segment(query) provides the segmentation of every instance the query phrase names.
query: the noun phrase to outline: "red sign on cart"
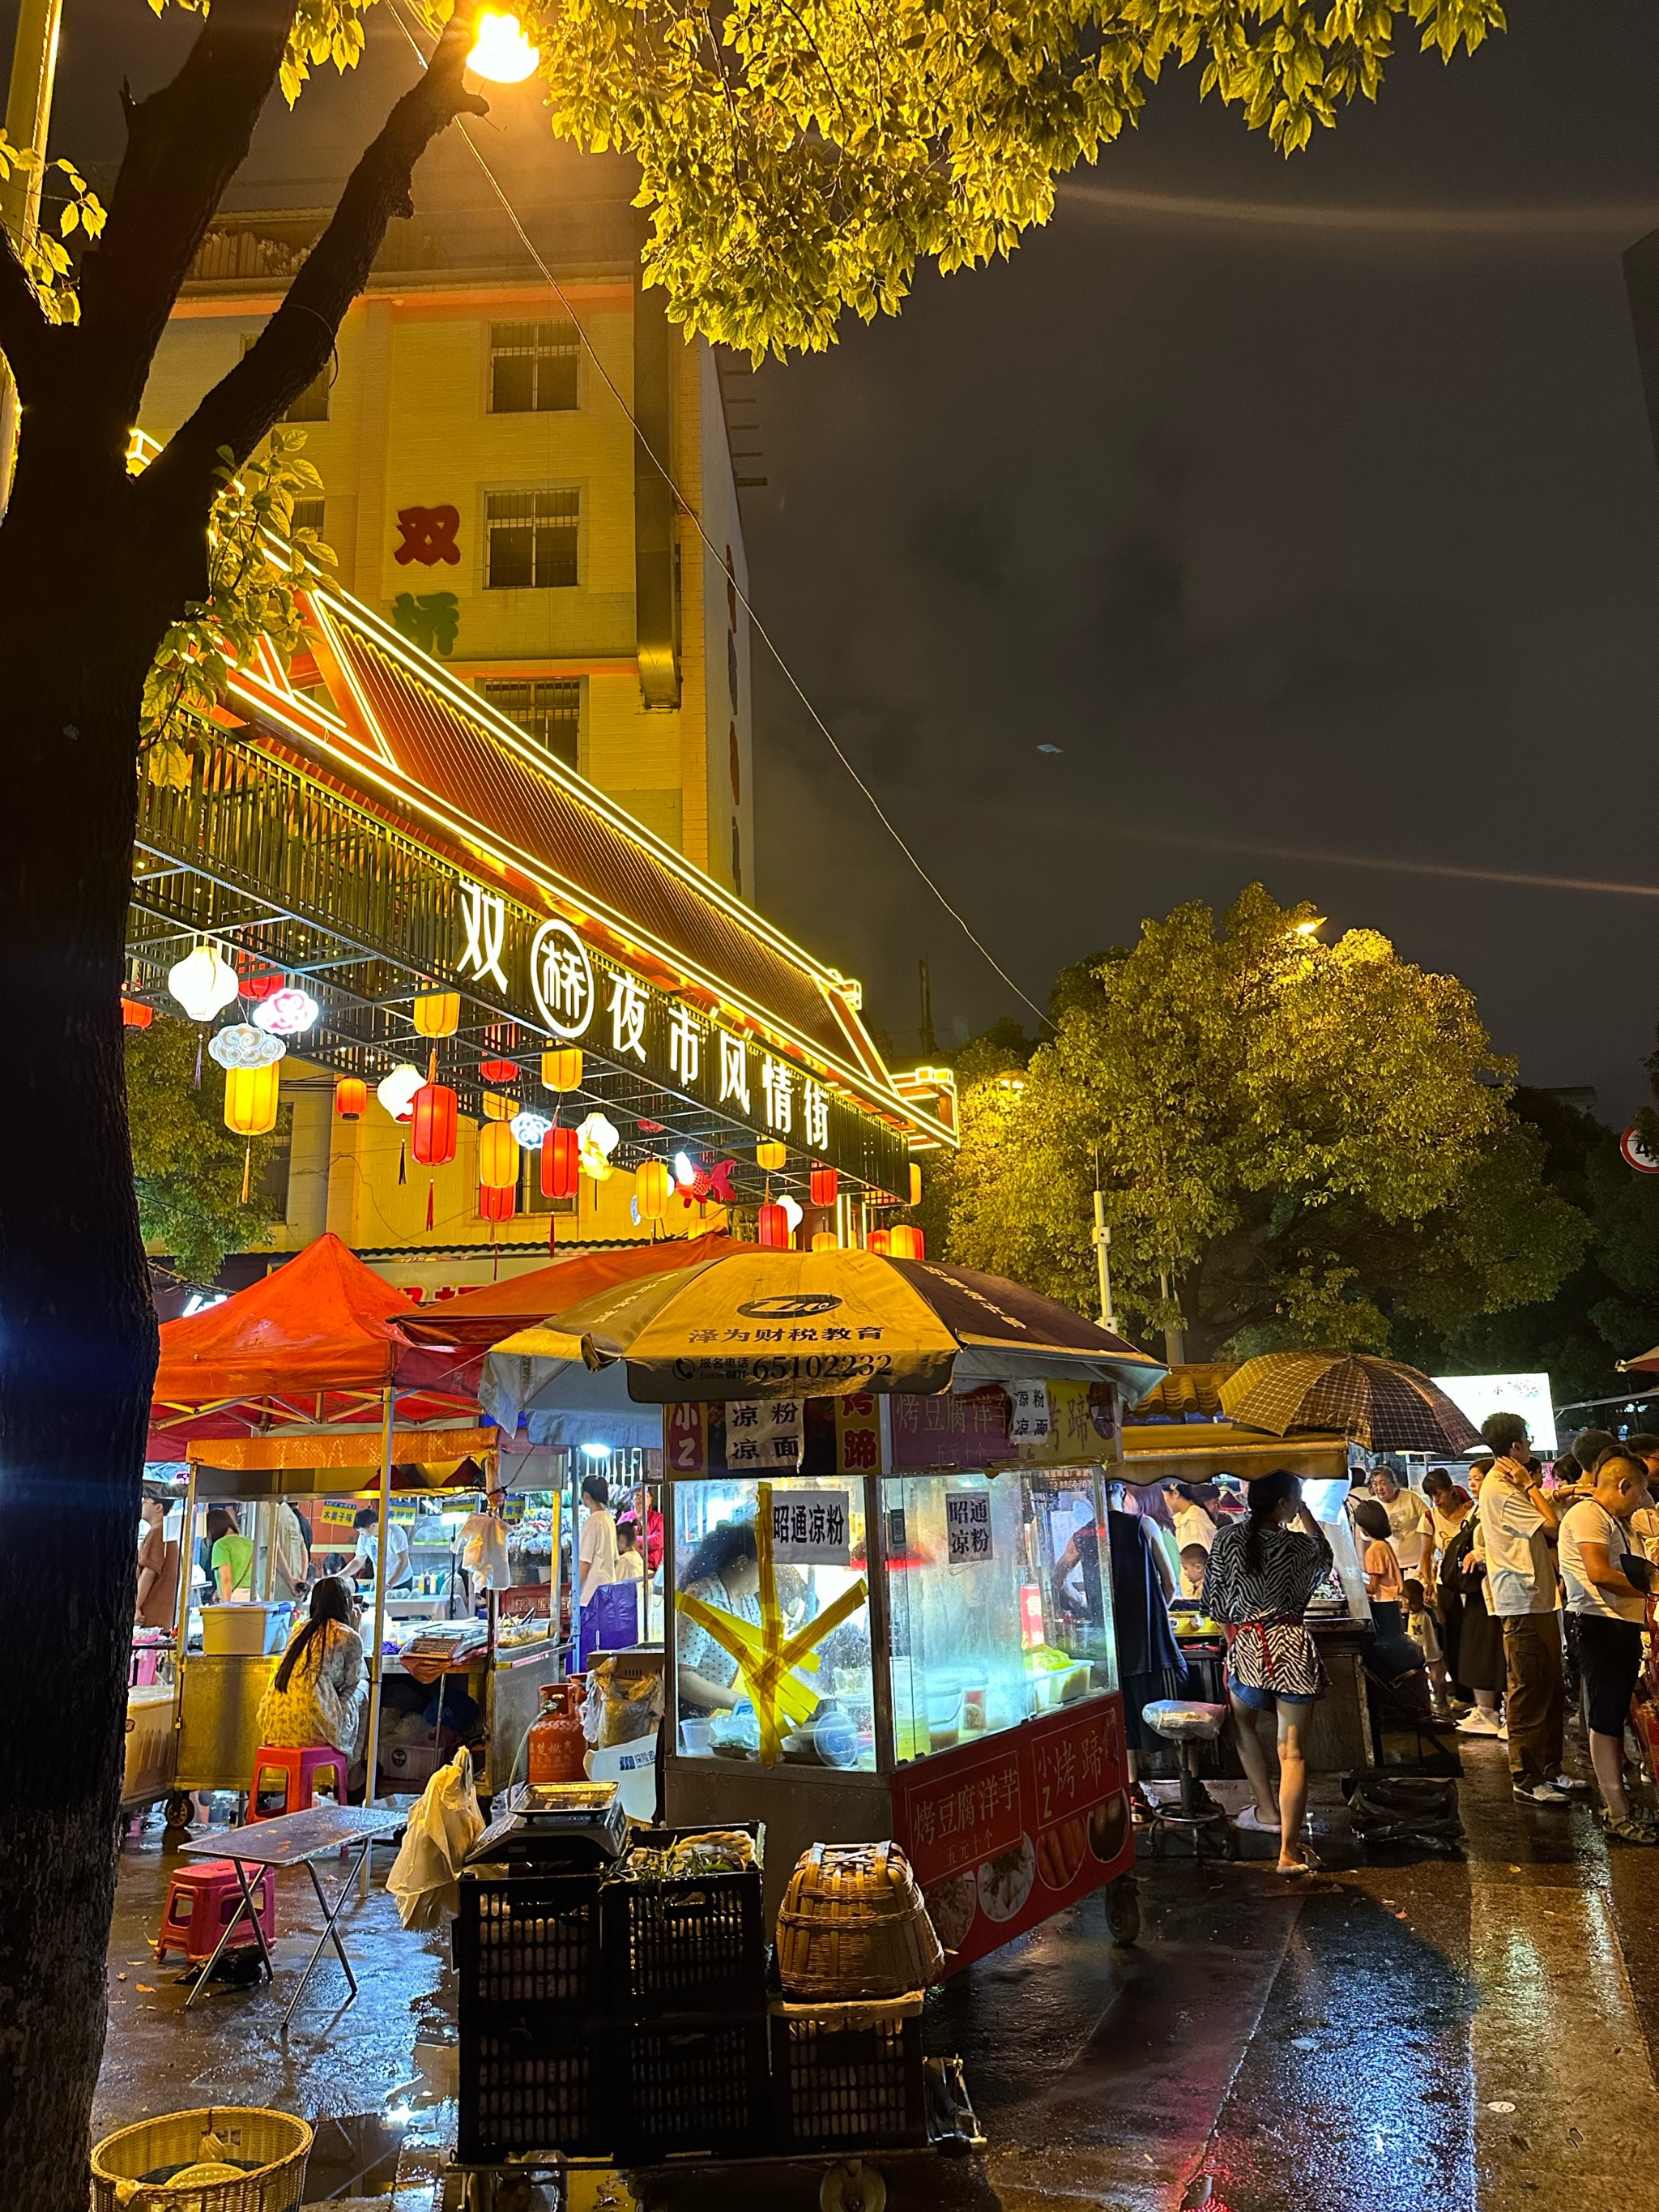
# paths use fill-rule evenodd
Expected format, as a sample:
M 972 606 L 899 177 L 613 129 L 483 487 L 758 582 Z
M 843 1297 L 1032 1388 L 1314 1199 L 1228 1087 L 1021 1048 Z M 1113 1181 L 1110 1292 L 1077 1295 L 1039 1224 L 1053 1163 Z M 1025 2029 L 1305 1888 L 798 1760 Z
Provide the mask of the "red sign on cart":
M 1112 1693 L 1094 1697 L 1073 1709 L 1040 1716 L 984 1744 L 954 1748 L 917 1761 L 894 1778 L 894 1833 L 915 1866 L 951 1972 L 1002 1945 L 1127 1870 L 1134 1848 L 1124 1782 L 1121 1698 Z

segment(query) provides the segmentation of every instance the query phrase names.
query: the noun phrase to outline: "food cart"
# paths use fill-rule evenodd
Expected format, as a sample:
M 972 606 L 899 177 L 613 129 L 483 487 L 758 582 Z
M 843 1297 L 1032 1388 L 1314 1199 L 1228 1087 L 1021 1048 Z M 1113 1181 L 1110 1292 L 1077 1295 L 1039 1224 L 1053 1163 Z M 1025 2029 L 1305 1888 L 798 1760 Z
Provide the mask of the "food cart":
M 678 1826 L 758 1819 L 767 1824 L 769 1917 L 799 1853 L 815 1842 L 896 1838 L 912 1856 L 954 1967 L 965 1964 L 1125 1872 L 1133 1859 L 1109 1576 L 1099 1572 L 1103 1468 L 1117 1459 L 1120 1401 L 1164 1371 L 1118 1338 L 1000 1279 L 857 1251 L 789 1253 L 744 1249 L 700 1269 L 600 1297 L 498 1346 L 483 1389 L 497 1413 L 625 1380 L 628 1404 L 663 1406 L 671 1634 L 665 1818 Z
M 247 1789 L 257 1742 L 257 1709 L 282 1649 L 281 1611 L 270 1619 L 261 1601 L 272 1594 L 271 1516 L 278 1500 L 304 1501 L 313 1562 L 356 1547 L 348 1503 L 368 1497 L 377 1505 L 377 1558 L 386 1559 L 394 1509 L 418 1513 L 410 1595 L 394 1599 L 377 1577 L 366 1644 L 372 1687 L 366 1755 L 372 1785 L 417 1786 L 429 1761 L 381 1759 L 382 1720 L 405 1684 L 462 1680 L 485 1729 L 484 1771 L 506 1775 L 535 1713 L 540 1686 L 564 1671 L 555 1582 L 545 1620 L 501 1619 L 492 1595 L 484 1621 L 453 1624 L 447 1650 L 442 1629 L 458 1604 L 453 1572 L 435 1564 L 453 1553 L 452 1523 L 499 1486 L 497 1428 L 482 1422 L 469 1386 L 477 1370 L 453 1347 L 416 1346 L 402 1332 L 409 1301 L 326 1235 L 274 1273 L 216 1307 L 164 1327 L 152 1419 L 151 1456 L 189 1464 L 174 1673 L 169 1820 L 186 1823 L 193 1790 Z M 212 1504 L 234 1504 L 250 1516 L 255 1546 L 246 1603 L 214 1609 L 212 1639 L 236 1648 L 191 1650 L 191 1571 L 202 1516 Z M 420 1656 L 404 1652 L 412 1631 L 419 1636 Z

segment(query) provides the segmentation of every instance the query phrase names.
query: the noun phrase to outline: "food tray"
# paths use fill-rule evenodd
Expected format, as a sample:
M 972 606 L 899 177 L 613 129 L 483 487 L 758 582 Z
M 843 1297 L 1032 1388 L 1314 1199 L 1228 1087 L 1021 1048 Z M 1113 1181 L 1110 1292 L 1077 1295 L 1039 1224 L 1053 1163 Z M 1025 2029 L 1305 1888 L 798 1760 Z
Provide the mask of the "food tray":
M 605 2037 L 612 2058 L 616 2119 L 614 2155 L 618 2164 L 650 2164 L 678 2154 L 702 2154 L 715 2157 L 763 2154 L 767 2146 L 769 2116 L 767 2031 L 764 2013 L 736 2018 L 657 2020 L 612 2024 Z
M 612 2129 L 609 2116 L 611 2053 L 590 2021 L 548 2013 L 544 2008 L 513 2014 L 503 2009 L 489 2030 L 460 2036 L 457 2149 L 462 2163 L 484 2166 L 527 2154 L 562 2152 L 570 2156 L 605 2156 L 611 2150 Z
M 904 2147 L 925 2144 L 928 2138 L 920 2023 L 921 2000 L 920 1994 L 891 2000 L 823 2006 L 774 2003 L 770 2014 L 771 2062 L 778 2147 L 784 2153 L 831 2150 L 860 2146 Z
M 492 1881 L 468 1876 L 459 1884 L 459 1907 L 454 1926 L 454 1955 L 459 1978 L 459 2014 L 463 2033 L 489 2027 L 497 2008 L 553 2004 L 588 2013 L 602 2010 L 605 1994 L 600 1949 L 600 1878 L 596 1875 L 536 1875 Z
M 602 1943 L 611 2009 L 620 2018 L 650 2018 L 670 2013 L 760 2012 L 764 2008 L 765 1951 L 762 1869 L 757 1866 L 733 1871 L 642 1883 L 620 1876 L 607 1882 L 601 1899 Z M 708 1832 L 706 1827 L 649 1829 L 635 1834 L 635 1845 L 660 1850 L 682 1838 Z

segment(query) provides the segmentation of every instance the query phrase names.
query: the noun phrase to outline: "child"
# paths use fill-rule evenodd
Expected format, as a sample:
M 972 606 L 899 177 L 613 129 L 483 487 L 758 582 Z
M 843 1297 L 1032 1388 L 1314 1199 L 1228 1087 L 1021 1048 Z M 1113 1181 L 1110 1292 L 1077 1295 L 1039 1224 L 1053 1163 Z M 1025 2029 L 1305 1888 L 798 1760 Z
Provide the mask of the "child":
M 1422 1651 L 1433 1695 L 1433 1716 L 1437 1720 L 1451 1718 L 1448 1701 L 1448 1682 L 1437 1618 L 1429 1605 L 1423 1582 L 1413 1577 L 1406 1577 L 1403 1582 L 1406 1632 Z
M 1374 1608 L 1380 1603 L 1403 1608 L 1404 1585 L 1400 1559 L 1393 1544 L 1388 1513 L 1380 1503 L 1368 1498 L 1354 1498 L 1350 1501 L 1351 1518 L 1364 1537 L 1361 1564 L 1366 1579 L 1367 1593 Z
M 1209 1557 L 1208 1550 L 1201 1544 L 1194 1541 L 1182 1547 L 1180 1553 L 1182 1592 L 1186 1598 L 1200 1599 Z

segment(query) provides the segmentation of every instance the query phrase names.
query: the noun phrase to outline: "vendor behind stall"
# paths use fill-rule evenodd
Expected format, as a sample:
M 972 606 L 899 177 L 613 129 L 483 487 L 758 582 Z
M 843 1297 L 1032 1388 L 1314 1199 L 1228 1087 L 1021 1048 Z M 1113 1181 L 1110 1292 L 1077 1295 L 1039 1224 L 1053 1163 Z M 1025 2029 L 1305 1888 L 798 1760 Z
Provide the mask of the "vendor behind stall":
M 367 1505 L 355 1514 L 353 1525 L 356 1534 L 356 1551 L 344 1573 L 353 1581 L 374 1580 L 379 1557 L 378 1509 Z M 410 1542 L 406 1533 L 398 1522 L 387 1522 L 387 1554 L 388 1573 L 386 1587 L 389 1593 L 410 1580 Z
M 757 1546 L 752 1522 L 732 1520 L 712 1528 L 699 1543 L 686 1566 L 683 1591 L 714 1609 L 758 1625 L 761 1619 Z M 677 1683 L 682 1717 L 732 1710 L 738 1700 L 737 1661 L 704 1629 L 682 1613 L 677 1629 Z
M 210 1509 L 206 1524 L 210 1573 L 216 1599 L 222 1603 L 251 1596 L 254 1547 L 252 1540 L 240 1534 L 234 1515 L 227 1508 L 219 1506 Z

